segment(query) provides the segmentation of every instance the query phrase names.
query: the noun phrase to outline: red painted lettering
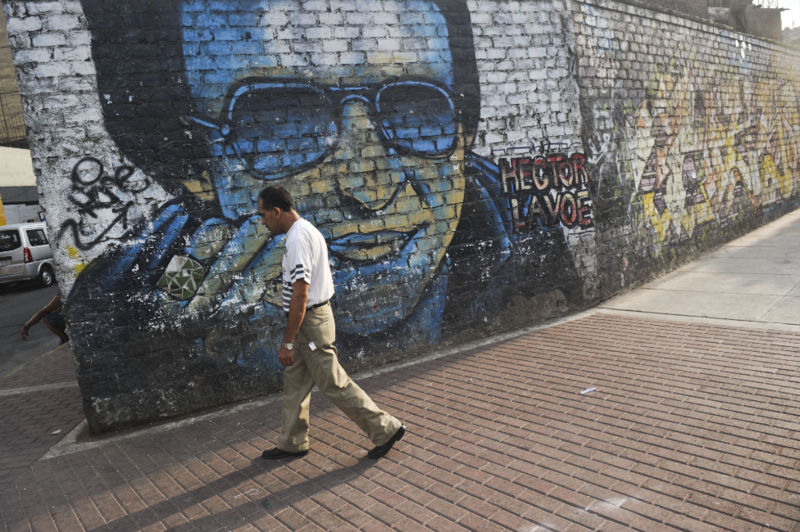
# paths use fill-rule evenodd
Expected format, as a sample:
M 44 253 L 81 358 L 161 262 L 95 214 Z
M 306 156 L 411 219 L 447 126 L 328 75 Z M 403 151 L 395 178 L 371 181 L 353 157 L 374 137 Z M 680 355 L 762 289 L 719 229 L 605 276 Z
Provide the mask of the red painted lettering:
M 533 161 L 533 169 L 534 185 L 538 191 L 545 192 L 550 189 L 550 180 L 547 175 L 546 171 L 547 161 L 545 157 L 541 156 L 536 156 Z
M 574 174 L 575 178 L 575 184 L 580 185 L 587 184 L 589 180 L 587 172 L 584 165 L 585 163 L 585 156 L 580 153 L 575 153 L 571 155 L 570 159 L 573 165 Z
M 561 221 L 568 227 L 574 227 L 577 217 L 577 203 L 575 198 L 571 192 L 565 192 L 560 195 L 560 210 L 559 208 Z

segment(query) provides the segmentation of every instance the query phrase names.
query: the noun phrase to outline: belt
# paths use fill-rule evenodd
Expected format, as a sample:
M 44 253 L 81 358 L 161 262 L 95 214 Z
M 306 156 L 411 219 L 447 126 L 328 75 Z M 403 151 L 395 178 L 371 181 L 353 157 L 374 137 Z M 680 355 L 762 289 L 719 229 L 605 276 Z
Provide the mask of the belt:
M 329 300 L 326 301 L 306 308 L 308 309 L 305 310 L 312 310 L 326 305 L 329 304 Z M 285 312 L 285 314 L 288 318 L 289 315 L 289 312 Z

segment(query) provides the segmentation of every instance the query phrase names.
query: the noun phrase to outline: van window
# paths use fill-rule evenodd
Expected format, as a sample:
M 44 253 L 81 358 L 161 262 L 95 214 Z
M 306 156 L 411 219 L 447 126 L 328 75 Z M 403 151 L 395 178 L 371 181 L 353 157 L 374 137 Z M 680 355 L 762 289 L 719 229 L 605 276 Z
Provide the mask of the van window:
M 21 246 L 21 241 L 19 232 L 16 230 L 6 230 L 4 231 L 0 231 L 0 252 L 8 252 L 16 249 Z
M 42 229 L 35 229 L 33 230 L 27 230 L 26 232 L 31 246 L 36 246 L 47 245 L 48 243 L 45 233 Z

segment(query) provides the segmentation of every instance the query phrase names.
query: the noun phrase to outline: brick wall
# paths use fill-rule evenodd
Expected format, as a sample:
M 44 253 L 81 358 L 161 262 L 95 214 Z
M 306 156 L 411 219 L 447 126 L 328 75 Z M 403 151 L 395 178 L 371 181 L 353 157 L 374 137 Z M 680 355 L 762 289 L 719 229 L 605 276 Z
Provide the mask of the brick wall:
M 87 419 L 97 432 L 276 391 L 282 383 L 277 354 L 286 321 L 274 292 L 280 281 L 281 237 L 273 238 L 253 214 L 259 189 L 272 183 L 292 191 L 301 214 L 315 224 L 327 239 L 336 288 L 334 306 L 341 360 L 352 371 L 578 310 L 637 283 L 794 205 L 797 158 L 785 140 L 758 169 L 784 176 L 755 191 L 751 180 L 731 189 L 738 211 L 700 206 L 710 171 L 682 180 L 655 177 L 642 163 L 654 146 L 667 147 L 667 160 L 689 148 L 686 140 L 662 142 L 663 134 L 635 129 L 644 108 L 652 113 L 662 73 L 654 52 L 675 55 L 664 42 L 683 50 L 689 34 L 701 48 L 709 31 L 721 40 L 712 52 L 693 56 L 693 66 L 745 54 L 748 66 L 730 66 L 731 79 L 742 85 L 761 67 L 776 80 L 798 82 L 785 51 L 749 40 L 737 48 L 726 33 L 619 3 L 469 1 L 367 2 L 276 0 L 97 0 L 38 2 L 14 0 L 4 6 L 28 124 L 35 170 L 50 226 Z M 786 93 L 786 116 L 775 138 L 792 139 L 798 132 L 796 97 Z M 680 225 L 664 225 L 664 202 Z M 706 144 L 715 147 L 729 138 L 715 132 Z M 619 66 L 632 52 L 637 66 Z M 640 19 L 636 24 L 623 19 L 630 10 Z M 673 202 L 689 192 L 693 204 Z
M 800 164 L 800 59 L 798 51 L 707 24 L 660 13 L 626 3 L 589 1 L 574 4 L 573 18 L 580 66 L 579 74 L 582 110 L 582 133 L 596 177 L 597 189 L 593 190 L 598 234 L 603 234 L 597 253 L 600 293 L 604 298 L 634 286 L 786 212 L 797 207 Z

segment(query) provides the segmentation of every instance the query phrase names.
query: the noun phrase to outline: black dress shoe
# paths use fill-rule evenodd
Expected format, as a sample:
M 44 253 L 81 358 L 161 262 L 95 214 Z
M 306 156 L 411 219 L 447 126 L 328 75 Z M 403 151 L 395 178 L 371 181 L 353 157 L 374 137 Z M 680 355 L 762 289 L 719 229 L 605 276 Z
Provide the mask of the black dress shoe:
M 369 451 L 367 456 L 372 459 L 376 459 L 380 458 L 384 456 L 391 450 L 393 446 L 396 442 L 401 440 L 405 433 L 406 429 L 404 425 L 402 425 L 397 431 L 390 439 L 389 441 L 382 445 L 376 447 Z
M 301 451 L 297 452 L 290 452 L 281 450 L 277 448 L 272 449 L 263 451 L 262 456 L 263 459 L 274 460 L 285 458 L 296 457 L 302 457 L 308 454 L 308 450 Z

